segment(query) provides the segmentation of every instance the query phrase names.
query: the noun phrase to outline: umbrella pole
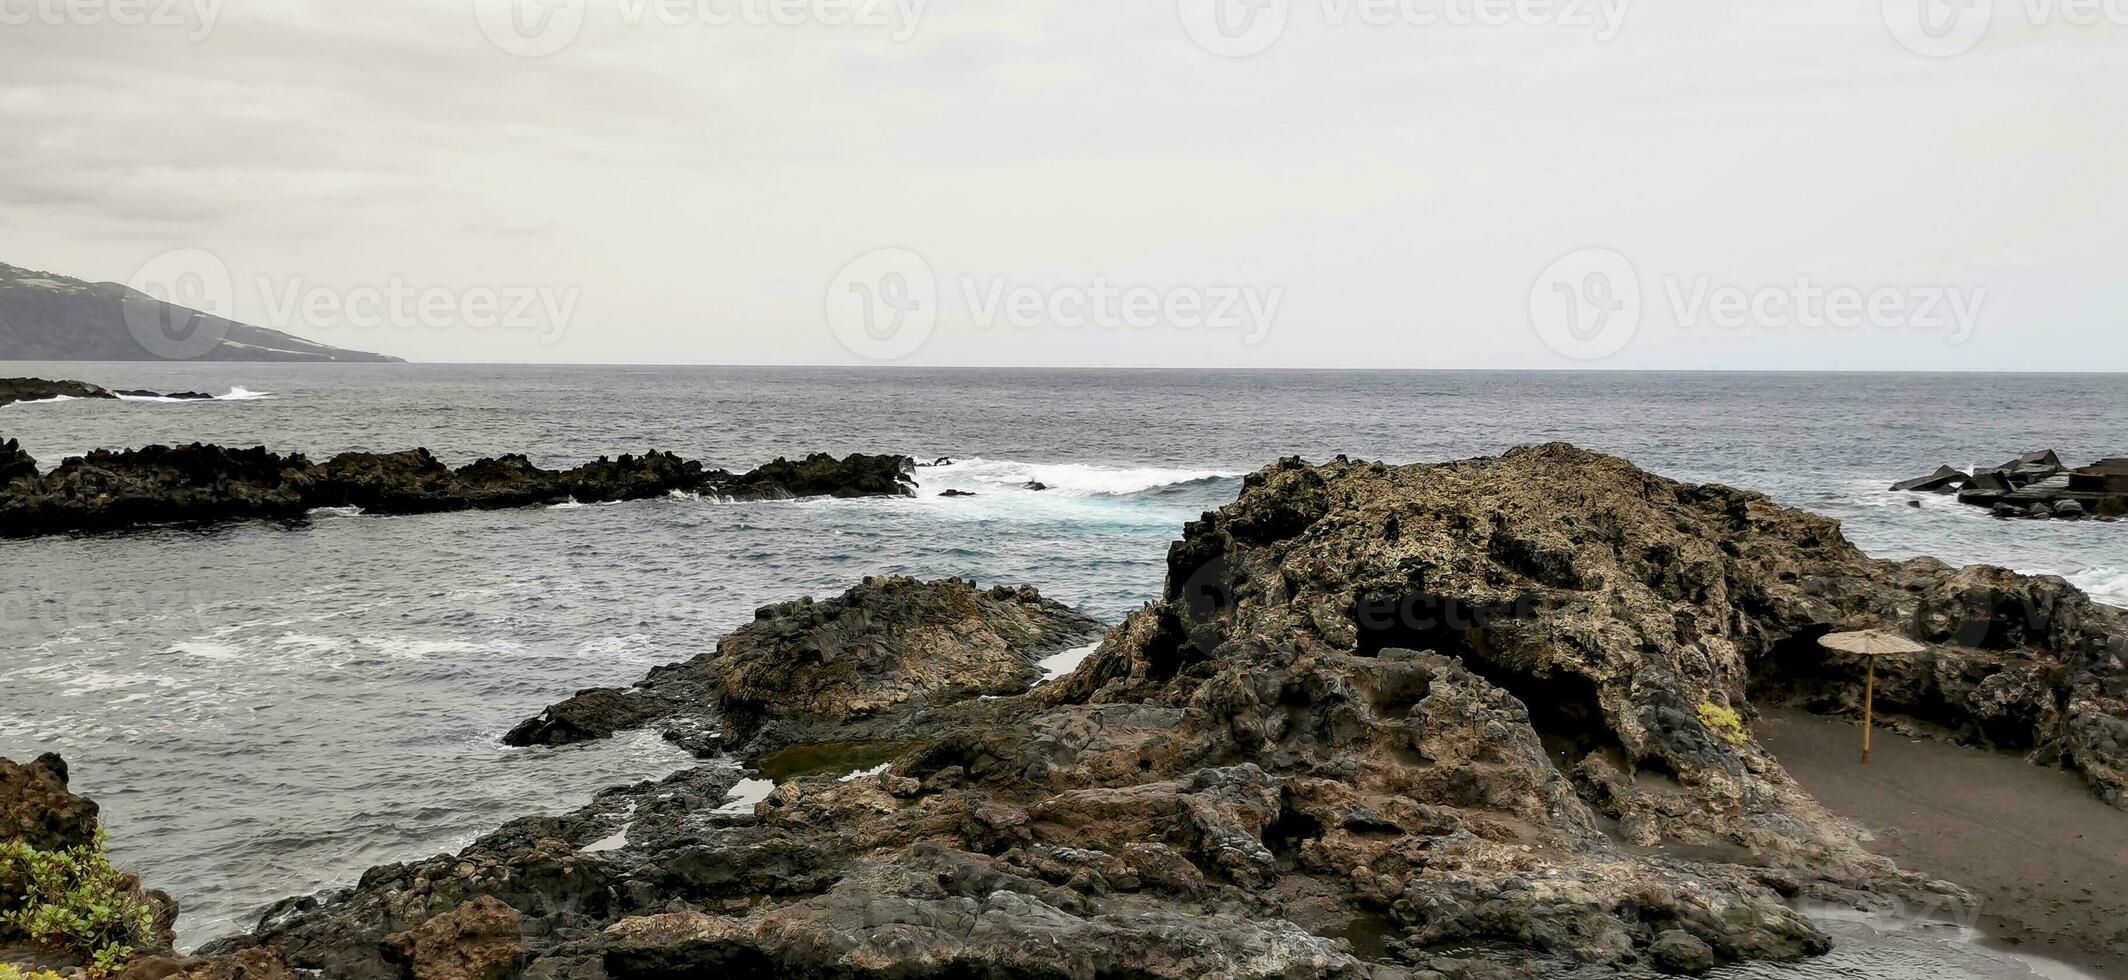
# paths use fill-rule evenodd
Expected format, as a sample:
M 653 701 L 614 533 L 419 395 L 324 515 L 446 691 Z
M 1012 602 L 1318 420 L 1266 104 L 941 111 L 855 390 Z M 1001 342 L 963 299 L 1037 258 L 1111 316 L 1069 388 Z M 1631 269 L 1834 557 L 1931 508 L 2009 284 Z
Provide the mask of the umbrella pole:
M 1867 661 L 1865 705 L 1865 722 L 1863 736 L 1863 747 L 1861 760 L 1862 764 L 1869 764 L 1871 755 L 1871 736 L 1873 715 L 1874 667 L 1874 657 L 1868 657 Z

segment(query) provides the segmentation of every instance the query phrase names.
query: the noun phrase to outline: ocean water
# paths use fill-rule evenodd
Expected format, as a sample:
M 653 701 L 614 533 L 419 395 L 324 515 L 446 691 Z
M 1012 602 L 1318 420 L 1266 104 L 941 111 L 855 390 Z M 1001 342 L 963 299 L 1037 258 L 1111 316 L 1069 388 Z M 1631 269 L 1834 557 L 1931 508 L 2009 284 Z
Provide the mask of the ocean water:
M 803 451 L 896 452 L 957 462 L 921 470 L 918 499 L 724 504 L 691 499 L 392 518 L 323 511 L 296 525 L 252 523 L 0 544 L 0 756 L 64 752 L 80 789 L 103 803 L 117 856 L 184 900 L 183 939 L 193 943 L 241 928 L 263 902 L 353 878 L 369 865 L 450 850 L 511 817 L 580 806 L 598 788 L 688 765 L 680 753 L 646 736 L 559 750 L 505 750 L 497 737 L 517 720 L 584 686 L 629 684 L 651 666 L 695 656 L 766 602 L 837 592 L 875 572 L 1028 584 L 1110 622 L 1160 593 L 1166 547 L 1185 521 L 1234 498 L 1241 475 L 1285 454 L 1432 462 L 1558 439 L 1623 455 L 1665 476 L 1738 485 L 1839 518 L 1865 551 L 2062 574 L 2105 600 L 2128 605 L 2128 524 L 2000 522 L 1943 498 L 1886 493 L 1892 480 L 2051 447 L 2073 461 L 2127 453 L 2128 376 L 1054 371 L 216 364 L 14 364 L 0 373 L 228 394 L 211 402 L 69 401 L 0 407 L 0 437 L 15 437 L 47 466 L 92 448 L 203 441 L 310 453 L 428 447 L 451 464 L 517 450 L 550 467 L 654 447 L 737 469 Z M 2019 976 L 1947 961 L 1935 942 L 1855 938 L 1849 950 L 1874 950 L 1867 975 L 1827 962 L 1749 976 Z

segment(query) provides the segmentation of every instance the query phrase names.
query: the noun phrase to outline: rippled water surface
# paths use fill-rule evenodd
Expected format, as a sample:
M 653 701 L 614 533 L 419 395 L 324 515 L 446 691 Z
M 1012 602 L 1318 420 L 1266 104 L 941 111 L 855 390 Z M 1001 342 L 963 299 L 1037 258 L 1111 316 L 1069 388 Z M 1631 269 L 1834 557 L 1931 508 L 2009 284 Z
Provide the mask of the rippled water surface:
M 1439 461 L 1555 439 L 1622 454 L 1667 476 L 1730 483 L 1838 517 L 1865 550 L 2060 573 L 2113 602 L 2128 602 L 2128 524 L 2004 523 L 1933 496 L 1916 509 L 1882 487 L 1895 479 L 2050 447 L 2078 460 L 2127 453 L 2128 380 L 2120 377 L 1629 374 L 1038 372 L 906 370 L 12 363 L 3 373 L 263 396 L 188 403 L 74 401 L 0 407 L 0 437 L 15 437 L 46 465 L 91 448 L 196 440 L 310 453 L 428 447 L 450 463 L 517 450 L 548 466 L 655 447 L 735 468 L 813 449 L 956 457 L 957 465 L 923 470 L 919 499 L 728 504 L 672 499 L 598 506 L 388 518 L 322 513 L 295 525 L 263 524 L 0 543 L 0 756 L 63 751 L 81 789 L 103 803 L 119 856 L 183 898 L 187 942 L 234 930 L 263 901 L 352 878 L 368 865 L 451 849 L 512 816 L 571 808 L 605 785 L 662 774 L 688 761 L 652 737 L 557 750 L 507 751 L 496 740 L 516 720 L 581 687 L 630 683 L 650 666 L 696 655 L 766 602 L 839 591 L 869 572 L 1030 583 L 1109 622 L 1159 593 L 1165 547 L 1186 520 L 1233 498 L 1241 475 L 1283 454 Z M 1902 936 L 1864 974 L 1838 961 L 1734 976 L 1885 976 Z M 1918 958 L 1915 977 L 2009 977 L 1934 952 Z

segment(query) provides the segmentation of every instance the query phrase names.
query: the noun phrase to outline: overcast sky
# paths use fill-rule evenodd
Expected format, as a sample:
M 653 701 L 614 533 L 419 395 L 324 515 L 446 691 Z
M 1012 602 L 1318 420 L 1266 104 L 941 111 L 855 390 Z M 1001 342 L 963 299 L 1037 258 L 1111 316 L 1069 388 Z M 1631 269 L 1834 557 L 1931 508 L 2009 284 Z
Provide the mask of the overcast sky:
M 655 0 L 523 0 L 476 8 L 471 0 L 117 0 L 112 16 L 173 23 L 112 23 L 91 0 L 0 0 L 0 262 L 125 283 L 172 251 L 226 268 L 234 316 L 334 344 L 438 361 L 1334 367 L 2128 370 L 2128 24 L 2128 0 L 2090 18 L 2034 0 L 1966 0 L 1989 18 L 1915 36 L 1898 8 L 1943 0 L 1620 0 L 1511 8 L 1490 24 L 1491 0 L 1418 0 L 1404 10 L 1329 0 L 1055 0 L 929 0 L 918 15 L 855 0 L 862 24 L 836 23 L 849 0 L 715 0 L 661 11 Z M 1810 289 L 1851 289 L 1863 323 L 1842 329 L 1819 315 Z M 412 315 L 364 305 L 393 286 L 433 296 Z M 534 322 L 480 328 L 486 291 Z M 1140 295 L 1135 326 L 1089 309 Z M 881 303 L 869 342 L 851 327 L 857 302 Z

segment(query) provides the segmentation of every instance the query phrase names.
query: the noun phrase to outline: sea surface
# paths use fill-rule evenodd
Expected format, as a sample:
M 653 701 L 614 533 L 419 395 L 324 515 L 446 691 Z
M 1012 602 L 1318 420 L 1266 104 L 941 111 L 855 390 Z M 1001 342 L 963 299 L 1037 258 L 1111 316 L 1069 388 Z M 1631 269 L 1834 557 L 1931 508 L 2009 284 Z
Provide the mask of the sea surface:
M 200 441 L 309 453 L 427 447 L 452 465 L 510 451 L 559 467 L 607 454 L 661 449 L 735 469 L 802 452 L 893 452 L 957 462 L 921 470 L 917 499 L 734 504 L 685 499 L 402 518 L 320 511 L 307 520 L 0 543 L 0 757 L 64 752 L 78 789 L 102 803 L 117 857 L 183 900 L 182 940 L 192 944 L 245 927 L 263 902 L 355 878 L 366 866 L 451 850 L 514 816 L 572 809 L 605 785 L 662 775 L 691 761 L 653 736 L 554 750 L 506 750 L 497 739 L 511 724 L 582 687 L 630 684 L 649 667 L 694 656 L 770 601 L 835 593 L 876 572 L 1029 584 L 1110 623 L 1160 593 L 1166 547 L 1185 521 L 1233 499 L 1242 475 L 1284 455 L 1437 462 L 1558 439 L 1622 455 L 1668 477 L 1731 484 L 1836 517 L 1865 551 L 2061 574 L 2105 601 L 2128 605 L 2128 524 L 2001 522 L 1943 497 L 1887 493 L 1892 480 L 2053 447 L 2072 462 L 2128 453 L 2128 376 L 1618 373 L 1084 371 L 11 362 L 0 373 L 227 394 L 212 402 L 62 401 L 0 407 L 0 437 L 15 437 L 47 467 L 89 449 Z M 1848 943 L 1867 958 L 1731 974 L 1756 977 L 2013 977 L 2027 965 L 1974 965 L 1903 933 Z

